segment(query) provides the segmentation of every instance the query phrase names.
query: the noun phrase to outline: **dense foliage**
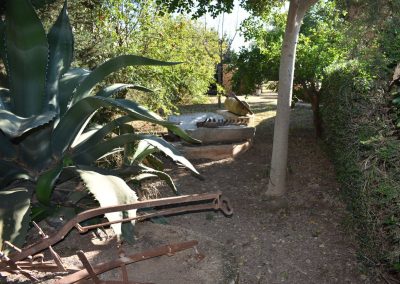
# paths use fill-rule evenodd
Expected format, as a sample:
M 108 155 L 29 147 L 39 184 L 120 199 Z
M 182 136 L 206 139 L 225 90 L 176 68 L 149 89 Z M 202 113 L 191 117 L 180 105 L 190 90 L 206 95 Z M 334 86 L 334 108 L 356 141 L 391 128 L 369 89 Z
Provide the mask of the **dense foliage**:
M 355 61 L 348 62 L 330 67 L 322 88 L 322 114 L 325 130 L 325 141 L 335 165 L 337 176 L 350 210 L 353 215 L 353 223 L 360 241 L 360 254 L 367 264 L 376 266 L 387 265 L 391 269 L 399 271 L 400 265 L 399 259 L 400 255 L 400 232 L 398 224 L 399 220 L 400 184 L 400 142 L 396 136 L 397 131 L 393 118 L 393 113 L 389 108 L 391 98 L 376 82 L 373 76 L 368 73 L 369 65 Z
M 319 114 L 319 101 L 321 84 L 324 77 L 326 67 L 346 57 L 348 51 L 347 42 L 344 38 L 345 24 L 342 12 L 336 8 L 335 2 L 330 1 L 321 1 L 310 9 L 304 19 L 300 32 L 297 48 L 297 55 L 295 67 L 294 86 L 294 100 L 300 99 L 312 103 L 314 114 L 314 121 L 318 137 L 322 132 Z M 275 9 L 273 13 L 265 14 L 259 17 L 251 17 L 244 22 L 242 29 L 247 39 L 254 42 L 250 48 L 241 50 L 234 65 L 238 70 L 233 78 L 236 91 L 240 93 L 249 93 L 254 92 L 255 88 L 263 82 L 278 80 L 281 50 L 285 28 L 285 20 L 287 15 L 280 9 Z M 247 76 L 243 74 L 252 74 Z
M 129 91 L 128 97 L 135 96 L 136 100 L 153 110 L 162 109 L 166 112 L 173 110 L 176 104 L 201 102 L 206 99 L 205 95 L 211 83 L 215 82 L 215 67 L 219 60 L 218 47 L 218 35 L 215 31 L 207 29 L 199 22 L 182 15 L 169 14 L 153 1 L 132 1 L 122 0 L 102 1 L 88 5 L 86 1 L 80 0 L 71 2 L 70 13 L 72 25 L 77 32 L 76 64 L 93 68 L 106 59 L 124 53 L 136 54 L 160 60 L 178 62 L 183 63 L 168 69 L 155 67 L 129 68 L 115 74 L 113 80 L 132 81 L 150 88 L 156 92 L 143 96 L 134 91 Z M 56 4 L 46 8 L 43 12 L 43 19 L 51 18 L 61 1 L 56 1 Z
M 255 94 L 257 87 L 262 85 L 265 80 L 265 75 L 269 71 L 268 62 L 267 64 L 269 58 L 263 54 L 261 50 L 256 46 L 252 46 L 248 48 L 243 48 L 238 54 L 234 54 L 232 57 L 231 63 L 229 68 L 234 70 L 232 78 L 232 88 L 234 92 L 241 95 Z
M 400 13 L 400 1 L 353 1 L 319 1 L 307 14 L 300 32 L 295 69 L 294 88 L 294 99 L 301 99 L 312 103 L 314 113 L 318 112 L 319 100 L 322 100 L 322 117 L 315 117 L 324 127 L 324 141 L 335 165 L 339 181 L 342 186 L 344 197 L 353 215 L 353 223 L 361 244 L 360 254 L 363 260 L 370 259 L 378 266 L 383 265 L 390 269 L 400 271 L 400 233 L 398 225 L 399 221 L 400 183 L 400 145 L 399 141 L 400 93 L 396 86 L 388 93 L 388 84 L 392 79 L 394 68 L 400 61 L 399 30 Z M 240 93 L 250 93 L 263 81 L 278 81 L 278 71 L 286 16 L 280 8 L 270 13 L 260 13 L 258 17 L 251 17 L 244 22 L 242 29 L 247 39 L 252 41 L 252 45 L 246 49 L 242 49 L 235 58 L 234 65 L 237 71 L 234 77 L 236 91 Z

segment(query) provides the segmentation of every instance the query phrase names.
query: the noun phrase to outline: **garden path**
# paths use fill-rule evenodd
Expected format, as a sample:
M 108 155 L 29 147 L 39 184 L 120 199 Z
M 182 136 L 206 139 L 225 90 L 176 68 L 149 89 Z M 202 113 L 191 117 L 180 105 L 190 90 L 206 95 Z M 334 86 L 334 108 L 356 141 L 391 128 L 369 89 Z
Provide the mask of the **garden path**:
M 256 114 L 257 129 L 253 147 L 249 151 L 235 159 L 230 159 L 214 162 L 195 162 L 196 167 L 204 177 L 205 181 L 199 181 L 181 169 L 171 171 L 180 190 L 185 194 L 208 192 L 220 190 L 230 199 L 234 210 L 234 215 L 228 219 L 220 213 L 196 213 L 168 218 L 170 224 L 184 227 L 206 235 L 220 242 L 235 255 L 239 269 L 239 283 L 380 283 L 380 279 L 370 279 L 357 261 L 355 242 L 347 222 L 348 218 L 345 207 L 339 196 L 340 192 L 333 167 L 314 135 L 311 109 L 306 105 L 299 105 L 292 111 L 289 146 L 287 195 L 281 200 L 267 201 L 261 199 L 268 183 L 267 167 L 271 156 L 273 127 L 276 104 L 276 98 L 270 94 L 264 94 L 258 97 L 251 97 L 247 99 Z M 216 104 L 185 107 L 184 111 L 212 110 L 216 108 Z

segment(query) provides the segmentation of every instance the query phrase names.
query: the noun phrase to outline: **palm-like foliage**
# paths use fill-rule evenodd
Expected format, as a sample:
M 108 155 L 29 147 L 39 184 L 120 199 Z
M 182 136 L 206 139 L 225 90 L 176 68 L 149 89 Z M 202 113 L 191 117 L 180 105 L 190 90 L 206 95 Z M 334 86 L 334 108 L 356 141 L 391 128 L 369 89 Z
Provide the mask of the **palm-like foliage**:
M 129 84 L 115 84 L 94 92 L 95 86 L 108 75 L 126 66 L 143 65 L 172 65 L 176 63 L 163 62 L 133 55 L 124 55 L 111 59 L 92 71 L 71 67 L 73 55 L 73 36 L 67 13 L 66 1 L 57 20 L 47 35 L 29 0 L 6 0 L 6 21 L 0 23 L 0 31 L 5 44 L 1 46 L 0 51 L 8 76 L 9 88 L 0 88 L 0 186 L 9 188 L 0 192 L 1 207 L 0 214 L 0 244 L 6 239 L 20 246 L 24 240 L 29 221 L 29 205 L 33 195 L 42 206 L 52 207 L 51 198 L 54 185 L 65 168 L 73 168 L 82 177 L 88 188 L 99 201 L 112 199 L 116 202 L 132 202 L 136 198 L 133 191 L 126 190 L 127 185 L 112 172 L 98 169 L 94 166 L 95 161 L 105 155 L 130 143 L 136 143 L 138 147 L 127 168 L 120 171 L 130 176 L 139 174 L 138 178 L 157 176 L 165 179 L 171 184 L 170 178 L 163 173 L 139 164 L 143 159 L 157 149 L 196 172 L 192 165 L 164 140 L 153 136 L 136 134 L 132 132 L 117 136 L 109 136 L 115 129 L 133 120 L 140 120 L 160 124 L 185 139 L 194 141 L 176 126 L 163 120 L 158 116 L 132 101 L 111 98 L 114 94 L 128 87 L 149 92 L 146 88 Z M 126 115 L 94 130 L 85 130 L 94 113 L 101 107 L 114 107 L 126 113 Z M 26 186 L 14 188 L 12 182 L 19 179 L 32 181 L 33 187 Z

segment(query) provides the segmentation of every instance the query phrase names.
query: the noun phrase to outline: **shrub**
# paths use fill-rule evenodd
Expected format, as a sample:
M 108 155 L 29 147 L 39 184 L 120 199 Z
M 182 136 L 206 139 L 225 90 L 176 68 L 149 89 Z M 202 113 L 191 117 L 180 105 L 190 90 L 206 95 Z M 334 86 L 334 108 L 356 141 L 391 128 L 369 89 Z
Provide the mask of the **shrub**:
M 400 141 L 394 136 L 395 128 L 389 107 L 390 103 L 390 98 L 382 89 L 375 85 L 375 79 L 369 74 L 367 66 L 355 61 L 351 61 L 347 63 L 331 66 L 323 83 L 322 96 L 322 116 L 325 132 L 324 139 L 335 166 L 338 180 L 341 185 L 343 196 L 348 205 L 360 244 L 360 254 L 378 265 L 384 264 L 389 268 L 399 267 L 400 261 L 400 230 L 399 225 L 400 211 L 398 205 L 400 201 Z

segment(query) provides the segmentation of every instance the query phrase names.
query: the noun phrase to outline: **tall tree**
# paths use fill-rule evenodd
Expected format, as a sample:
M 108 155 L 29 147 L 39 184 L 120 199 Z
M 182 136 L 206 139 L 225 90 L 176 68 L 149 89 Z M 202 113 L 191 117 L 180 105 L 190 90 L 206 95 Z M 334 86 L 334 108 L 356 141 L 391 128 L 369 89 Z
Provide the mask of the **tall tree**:
M 289 125 L 291 100 L 292 98 L 294 71 L 296 55 L 296 48 L 302 21 L 308 9 L 315 4 L 319 0 L 290 0 L 288 16 L 287 17 L 285 33 L 283 41 L 279 73 L 279 87 L 277 113 L 274 130 L 273 149 L 270 171 L 270 175 L 268 187 L 266 191 L 266 196 L 271 197 L 281 196 L 285 193 L 287 162 Z M 213 1 L 211 5 L 209 0 L 203 0 L 196 2 L 189 0 L 167 0 L 158 2 L 163 3 L 169 7 L 170 11 L 187 11 L 196 10 L 194 16 L 200 16 L 208 11 L 215 15 L 219 12 L 225 12 L 231 10 L 233 6 L 233 0 L 221 0 Z M 276 0 L 264 0 L 260 1 L 246 0 L 242 0 L 242 5 L 247 9 L 255 13 L 264 13 L 273 7 L 282 5 L 282 1 Z
M 274 132 L 272 156 L 270 168 L 270 175 L 268 187 L 266 193 L 266 197 L 273 197 L 282 196 L 286 190 L 286 177 L 287 167 L 288 145 L 290 111 L 293 89 L 294 68 L 296 55 L 296 50 L 301 24 L 307 10 L 319 0 L 291 0 L 290 2 L 282 48 L 279 73 L 278 98 L 277 113 L 275 121 Z
M 311 103 L 314 116 L 314 124 L 317 137 L 321 137 L 322 127 L 319 109 L 319 104 L 323 79 L 325 75 L 325 71 L 328 66 L 347 57 L 349 49 L 349 42 L 345 35 L 347 28 L 343 13 L 336 5 L 334 1 L 320 1 L 306 13 L 300 32 L 297 49 L 297 57 L 295 67 L 294 83 L 296 87 L 294 94 L 297 98 Z M 244 86 L 249 85 L 254 88 L 255 84 L 265 81 L 278 81 L 279 63 L 285 26 L 286 12 L 279 9 L 264 17 L 252 17 L 246 20 L 242 26 L 242 30 L 246 38 L 255 42 L 250 48 L 241 50 L 236 66 L 238 70 L 234 77 Z M 251 74 L 257 74 L 258 76 L 245 76 L 249 69 Z

